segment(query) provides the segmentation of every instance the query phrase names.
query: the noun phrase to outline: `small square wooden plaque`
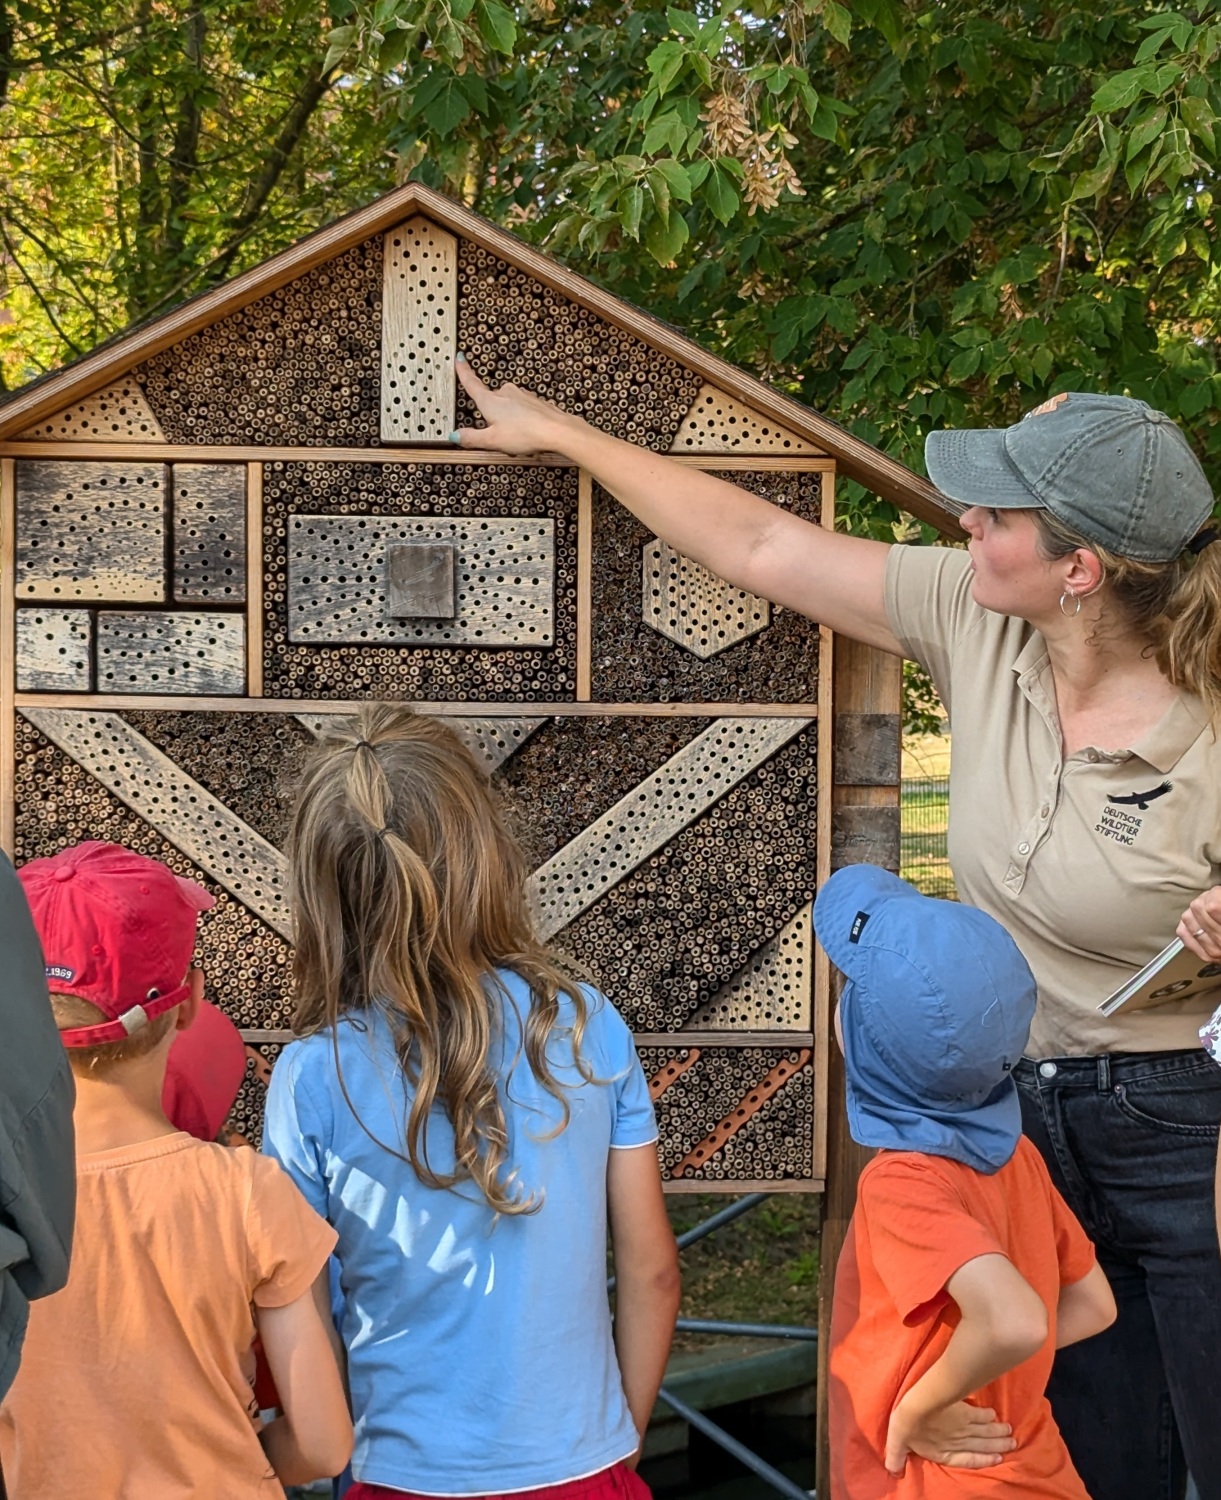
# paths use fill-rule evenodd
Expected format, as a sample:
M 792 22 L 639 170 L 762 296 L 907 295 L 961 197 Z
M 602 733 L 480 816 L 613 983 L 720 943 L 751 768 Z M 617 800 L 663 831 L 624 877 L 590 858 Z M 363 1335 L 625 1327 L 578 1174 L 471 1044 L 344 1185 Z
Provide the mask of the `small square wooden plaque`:
M 393 544 L 387 550 L 386 608 L 393 617 L 449 619 L 456 615 L 455 546 L 452 541 L 415 541 Z

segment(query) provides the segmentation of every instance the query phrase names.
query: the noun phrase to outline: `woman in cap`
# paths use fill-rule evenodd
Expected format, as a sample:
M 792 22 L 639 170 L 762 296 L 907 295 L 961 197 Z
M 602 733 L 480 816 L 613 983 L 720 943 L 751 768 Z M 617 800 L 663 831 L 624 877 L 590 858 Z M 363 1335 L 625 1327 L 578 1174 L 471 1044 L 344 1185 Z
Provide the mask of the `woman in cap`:
M 1048 1394 L 1076 1465 L 1094 1500 L 1149 1500 L 1182 1496 L 1189 1466 L 1203 1496 L 1221 1497 L 1221 1425 L 1214 1414 L 1221 1347 L 1221 1268 L 1213 1203 L 1221 1076 L 1198 1042 L 1216 994 L 1101 1018 L 1098 1003 L 1177 934 L 1204 961 L 1221 961 L 1221 545 L 1207 524 L 1214 498 L 1199 464 L 1174 422 L 1136 399 L 1082 394 L 1060 395 L 1011 428 L 932 433 L 926 452 L 930 475 L 961 514 L 968 550 L 892 546 L 822 530 L 725 481 L 606 435 L 511 385 L 491 392 L 460 358 L 458 375 L 488 424 L 453 435 L 464 446 L 522 454 L 553 450 L 587 470 L 660 538 L 731 583 L 929 669 L 953 720 L 949 856 L 961 898 L 997 917 L 1013 935 L 1038 980 L 1039 1005 L 1019 1077 L 1025 1129 L 1044 1154 L 1054 1180 L 1094 1240 L 1120 1309 L 1109 1331 L 1061 1353 Z

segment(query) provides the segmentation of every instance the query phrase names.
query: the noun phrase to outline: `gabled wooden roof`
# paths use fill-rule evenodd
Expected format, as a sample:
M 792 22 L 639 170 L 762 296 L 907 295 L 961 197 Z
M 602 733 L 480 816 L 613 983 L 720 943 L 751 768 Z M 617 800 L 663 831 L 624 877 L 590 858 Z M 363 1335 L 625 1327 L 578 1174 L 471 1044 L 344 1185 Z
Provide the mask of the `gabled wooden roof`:
M 902 464 L 812 410 L 707 351 L 670 326 L 600 288 L 460 204 L 418 183 L 409 183 L 316 232 L 250 270 L 113 339 L 87 355 L 13 393 L 0 407 L 0 441 L 11 438 L 128 374 L 136 365 L 222 318 L 240 310 L 354 246 L 419 212 L 451 232 L 484 245 L 507 263 L 685 365 L 712 384 L 834 457 L 840 470 L 875 493 L 948 534 L 958 535 L 958 526 L 935 487 Z

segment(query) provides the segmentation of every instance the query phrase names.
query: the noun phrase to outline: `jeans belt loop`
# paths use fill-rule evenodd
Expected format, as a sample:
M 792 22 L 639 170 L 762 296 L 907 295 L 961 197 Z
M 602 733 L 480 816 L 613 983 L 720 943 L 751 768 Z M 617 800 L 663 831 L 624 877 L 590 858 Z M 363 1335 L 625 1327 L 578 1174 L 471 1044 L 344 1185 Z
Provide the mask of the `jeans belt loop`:
M 1097 1081 L 1098 1091 L 1105 1094 L 1111 1092 L 1111 1060 L 1108 1054 L 1102 1054 L 1097 1057 L 1098 1066 Z

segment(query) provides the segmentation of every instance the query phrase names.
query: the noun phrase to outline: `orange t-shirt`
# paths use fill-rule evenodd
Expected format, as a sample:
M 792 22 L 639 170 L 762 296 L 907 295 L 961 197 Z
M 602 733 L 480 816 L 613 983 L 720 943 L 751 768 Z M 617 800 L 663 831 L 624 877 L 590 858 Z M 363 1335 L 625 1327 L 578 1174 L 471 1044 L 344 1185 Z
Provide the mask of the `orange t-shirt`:
M 325 1264 L 337 1237 L 275 1162 L 251 1150 L 234 1150 L 177 1133 L 132 1146 L 83 1156 L 78 1161 L 77 1217 L 68 1284 L 62 1291 L 32 1304 L 20 1368 L 0 1411 L 0 1462 L 10 1495 L 26 1500 L 61 1500 L 67 1496 L 113 1496 L 128 1500 L 282 1500 L 284 1491 L 262 1452 L 251 1385 L 255 1328 L 251 1306 L 286 1306 L 306 1292 Z
M 949 1159 L 914 1153 L 882 1152 L 867 1165 L 860 1180 L 857 1203 L 837 1270 L 829 1358 L 829 1426 L 833 1500 L 975 1500 L 995 1494 L 1007 1500 L 1088 1500 L 1044 1396 L 1055 1349 L 1055 1313 L 1061 1287 L 1084 1278 L 1094 1264 L 1093 1246 L 1052 1184 L 1037 1149 L 1023 1136 L 1011 1161 L 990 1177 Z M 992 1469 L 952 1469 L 909 1455 L 903 1476 L 888 1475 L 883 1460 L 889 1417 L 897 1401 L 941 1356 L 958 1321 L 957 1307 L 944 1289 L 952 1275 L 971 1259 L 996 1252 L 1005 1255 L 1045 1302 L 1050 1314 L 1049 1338 L 1041 1351 L 970 1398 L 1011 1424 L 1018 1447 Z

